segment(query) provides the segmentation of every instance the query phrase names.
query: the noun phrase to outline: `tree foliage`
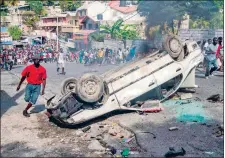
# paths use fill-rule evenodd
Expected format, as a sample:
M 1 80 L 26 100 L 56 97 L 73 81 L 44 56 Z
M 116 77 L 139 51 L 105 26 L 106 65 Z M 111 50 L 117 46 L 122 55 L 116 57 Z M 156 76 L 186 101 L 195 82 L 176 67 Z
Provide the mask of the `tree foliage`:
M 18 27 L 20 26 L 12 26 L 8 28 L 8 33 L 9 31 L 10 36 L 12 36 L 13 40 L 19 40 L 20 39 L 22 35 L 22 30 Z
M 93 39 L 95 41 L 100 42 L 104 42 L 105 34 L 103 33 L 95 32 L 91 34 L 90 35 L 89 39 Z
M 221 13 L 214 13 L 214 15 L 212 19 L 210 21 L 210 28 L 217 29 L 223 29 L 224 25 L 224 16 L 223 12 L 219 12 Z
M 209 24 L 210 26 L 210 22 L 202 18 L 201 18 L 194 20 L 190 20 L 190 28 L 193 29 L 208 29 L 210 27 Z
M 41 1 L 28 0 L 26 1 L 27 3 L 30 7 L 32 11 L 33 11 L 38 15 L 42 15 L 42 14 L 44 8 L 43 7 L 43 2 Z
M 141 15 L 146 17 L 146 21 L 148 25 L 146 31 L 146 36 L 151 27 L 154 26 L 160 25 L 162 30 L 165 28 L 163 27 L 165 24 L 173 30 L 173 20 L 177 19 L 175 20 L 181 21 L 184 15 L 186 14 L 190 15 L 191 20 L 202 19 L 208 21 L 212 18 L 214 13 L 219 12 L 220 8 L 222 2 L 212 1 L 139 1 L 138 7 L 138 11 Z
M 63 1 L 59 1 L 59 5 L 63 12 L 64 11 L 76 11 L 76 9 L 80 7 L 83 3 L 83 1 L 79 0 L 65 0 Z
M 31 29 L 36 29 L 37 27 L 37 22 L 39 21 L 39 17 L 37 16 L 28 16 L 23 19 L 23 24 L 24 24 Z
M 102 34 L 103 33 L 110 34 L 111 38 L 113 39 L 126 40 L 130 40 L 138 38 L 138 34 L 136 30 L 135 25 L 125 24 L 124 26 L 123 22 L 125 22 L 121 19 L 117 20 L 111 27 L 109 24 L 105 25 L 102 25 L 100 26 Z
M 14 6 L 18 6 L 19 2 L 19 0 L 6 0 L 8 1 L 5 0 L 3 1 L 5 6 L 10 6 L 8 7 Z
M 43 5 L 46 6 L 53 6 L 55 4 L 54 1 L 55 0 L 45 0 L 44 2 L 43 0 Z

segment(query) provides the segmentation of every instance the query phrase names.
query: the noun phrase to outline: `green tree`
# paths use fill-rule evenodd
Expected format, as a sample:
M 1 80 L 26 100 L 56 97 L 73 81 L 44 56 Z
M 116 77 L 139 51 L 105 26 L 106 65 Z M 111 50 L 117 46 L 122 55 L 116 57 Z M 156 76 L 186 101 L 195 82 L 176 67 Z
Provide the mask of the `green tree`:
M 33 11 L 28 11 L 24 13 L 23 20 L 23 24 L 24 24 L 29 28 L 30 32 L 35 29 L 37 28 L 37 22 L 39 21 L 39 17 L 36 15 L 35 14 Z
M 125 22 L 121 19 L 117 20 L 111 27 L 109 24 L 105 25 L 100 25 L 100 28 L 102 33 L 106 33 L 110 34 L 111 38 L 114 39 L 116 38 L 117 31 L 119 30 L 122 25 L 123 22 Z
M 22 35 L 22 30 L 18 27 L 20 26 L 12 26 L 8 28 L 8 33 L 9 31 L 10 36 L 12 36 L 13 40 L 19 40 L 20 39 Z
M 223 29 L 224 25 L 224 20 L 223 22 L 224 16 L 223 12 L 218 12 L 220 13 L 216 13 L 212 16 L 214 17 L 210 20 L 209 24 L 210 28 L 215 29 Z
M 64 11 L 76 11 L 76 9 L 80 7 L 83 3 L 83 1 L 79 0 L 65 0 L 63 1 L 59 1 L 59 5 L 63 12 Z
M 95 33 L 91 33 L 88 38 L 98 42 L 104 42 L 105 34 L 97 32 L 93 32 Z
M 29 6 L 30 6 L 31 10 L 35 12 L 37 15 L 41 16 L 42 14 L 43 8 L 44 10 L 43 6 L 43 2 L 41 1 L 28 0 L 26 1 Z
M 44 2 L 43 0 L 43 5 L 46 6 L 53 6 L 55 4 L 53 0 L 45 0 Z
M 209 29 L 210 27 L 210 22 L 203 19 L 204 18 L 200 18 L 195 20 L 190 20 L 190 28 L 193 29 Z
M 141 15 L 146 17 L 146 21 L 148 25 L 146 29 L 146 35 L 149 39 L 149 35 L 148 33 L 150 28 L 154 26 L 160 25 L 160 30 L 163 31 L 161 30 L 167 31 L 164 26 L 167 25 L 166 29 L 167 28 L 171 28 L 173 33 L 174 33 L 174 24 L 173 20 L 178 20 L 179 22 L 178 29 L 180 25 L 180 22 L 185 14 L 188 14 L 192 20 L 202 18 L 207 21 L 208 21 L 212 18 L 213 14 L 214 13 L 219 11 L 220 9 L 218 2 L 212 1 L 140 1 L 138 5 L 138 11 Z

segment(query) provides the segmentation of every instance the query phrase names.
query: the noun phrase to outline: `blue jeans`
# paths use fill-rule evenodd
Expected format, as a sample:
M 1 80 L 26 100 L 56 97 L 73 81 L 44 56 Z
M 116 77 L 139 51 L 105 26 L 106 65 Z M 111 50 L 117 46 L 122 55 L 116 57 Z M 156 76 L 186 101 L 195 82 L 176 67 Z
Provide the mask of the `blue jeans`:
M 27 84 L 26 88 L 25 89 L 25 96 L 24 100 L 27 102 L 29 102 L 33 104 L 33 106 L 36 102 L 40 93 L 41 87 L 41 85 L 39 85 Z
M 217 63 L 216 59 L 212 60 L 206 60 L 206 72 L 205 76 L 208 76 L 212 74 L 212 72 L 218 69 Z M 213 68 L 210 67 L 213 66 Z

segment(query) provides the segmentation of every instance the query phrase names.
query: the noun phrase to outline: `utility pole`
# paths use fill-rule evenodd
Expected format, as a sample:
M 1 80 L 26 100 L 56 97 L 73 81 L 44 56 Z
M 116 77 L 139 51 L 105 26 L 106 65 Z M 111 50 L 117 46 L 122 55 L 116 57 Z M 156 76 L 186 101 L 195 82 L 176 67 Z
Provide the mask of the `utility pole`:
M 58 15 L 57 18 L 57 49 L 56 49 L 58 53 L 59 50 L 58 49 L 59 45 L 58 40 Z

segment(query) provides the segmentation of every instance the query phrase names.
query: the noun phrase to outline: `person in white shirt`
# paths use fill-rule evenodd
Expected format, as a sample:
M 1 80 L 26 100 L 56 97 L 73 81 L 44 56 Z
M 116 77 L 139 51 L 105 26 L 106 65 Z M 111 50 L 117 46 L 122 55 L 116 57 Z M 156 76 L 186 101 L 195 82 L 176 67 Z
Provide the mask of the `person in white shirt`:
M 209 75 L 213 76 L 212 75 L 213 71 L 216 71 L 218 68 L 216 58 L 216 52 L 218 48 L 219 44 L 218 46 L 218 40 L 215 36 L 213 39 L 213 43 L 209 44 L 209 45 L 206 49 L 206 53 L 205 51 L 206 55 L 205 57 L 206 59 L 206 71 L 205 76 L 207 80 Z
M 65 65 L 64 60 L 64 53 L 62 52 L 61 51 L 58 55 L 57 68 L 57 72 L 59 72 L 60 67 L 62 70 L 62 74 L 66 75 L 65 74 L 65 70 L 64 72 Z
M 118 51 L 119 59 L 120 63 L 122 63 L 123 59 L 123 53 L 120 47 Z

